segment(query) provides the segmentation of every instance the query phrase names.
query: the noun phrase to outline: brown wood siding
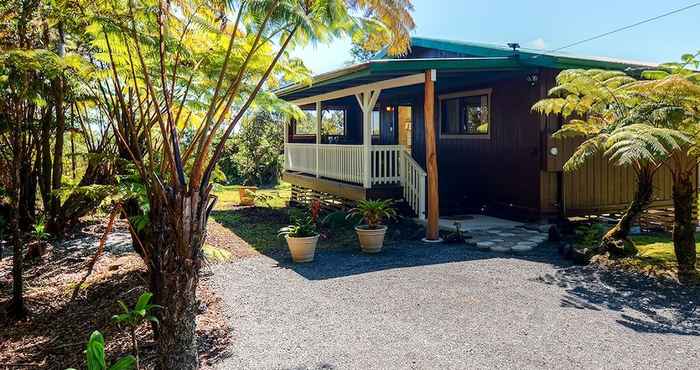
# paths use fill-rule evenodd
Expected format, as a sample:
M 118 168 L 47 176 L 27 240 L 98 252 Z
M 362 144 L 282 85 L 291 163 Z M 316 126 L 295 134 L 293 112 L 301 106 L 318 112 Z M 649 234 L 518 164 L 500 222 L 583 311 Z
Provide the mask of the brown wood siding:
M 561 172 L 564 164 L 571 156 L 583 139 L 575 138 L 561 140 L 551 138 L 551 134 L 560 127 L 561 120 L 553 116 L 541 116 L 543 152 L 542 170 L 540 174 L 540 207 L 543 214 L 560 214 L 559 204 L 558 173 L 563 173 L 563 194 L 566 216 L 589 215 L 619 211 L 625 209 L 632 200 L 636 189 L 636 175 L 631 168 L 616 166 L 600 155 L 593 157 L 578 170 L 571 172 Z M 665 168 L 660 168 L 654 178 L 653 208 L 672 205 L 672 180 L 670 172 Z M 546 97 L 549 89 L 555 85 L 556 70 L 544 70 L 540 75 L 542 96 Z M 548 150 L 555 146 L 559 152 L 557 156 L 551 155 Z
M 529 110 L 540 96 L 540 88 L 531 86 L 526 79 L 527 71 L 503 73 L 500 80 L 477 84 L 438 75 L 438 94 L 481 89 L 491 89 L 490 126 L 489 138 L 450 138 L 438 136 L 438 150 L 440 197 L 442 213 L 473 211 L 485 204 L 487 212 L 499 214 L 538 214 L 540 201 L 540 117 Z M 440 130 L 440 121 L 436 118 L 436 129 Z M 422 132 L 415 136 L 422 138 Z

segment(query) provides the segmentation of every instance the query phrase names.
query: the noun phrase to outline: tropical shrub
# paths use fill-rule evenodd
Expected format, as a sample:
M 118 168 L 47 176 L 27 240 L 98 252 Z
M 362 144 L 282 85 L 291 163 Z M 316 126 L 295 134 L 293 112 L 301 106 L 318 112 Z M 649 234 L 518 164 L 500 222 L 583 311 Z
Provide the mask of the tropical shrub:
M 284 119 L 280 114 L 263 111 L 258 111 L 249 119 L 243 122 L 241 128 L 232 141 L 237 151 L 233 154 L 233 164 L 235 168 L 235 174 L 240 182 L 246 185 L 263 185 L 276 183 L 282 168 L 283 134 Z
M 385 199 L 381 200 L 362 200 L 357 203 L 356 207 L 350 210 L 347 216 L 348 218 L 361 217 L 361 219 L 365 221 L 368 229 L 377 229 L 381 227 L 384 221 L 392 219 L 397 217 L 397 212 L 393 205 L 393 200 L 389 199 Z
M 317 227 L 311 215 L 307 215 L 309 214 L 299 217 L 291 217 L 291 224 L 287 226 L 280 229 L 278 233 L 279 236 L 286 236 L 298 238 L 310 237 L 318 235 Z

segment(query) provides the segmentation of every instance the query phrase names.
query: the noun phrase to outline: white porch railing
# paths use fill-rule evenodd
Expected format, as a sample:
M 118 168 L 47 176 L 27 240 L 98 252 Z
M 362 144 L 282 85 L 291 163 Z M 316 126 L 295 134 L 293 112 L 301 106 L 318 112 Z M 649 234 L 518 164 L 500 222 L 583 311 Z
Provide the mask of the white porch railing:
M 287 143 L 285 147 L 285 159 L 284 164 L 285 170 L 296 171 L 331 179 L 358 184 L 363 184 L 364 170 L 364 147 L 360 145 L 341 145 L 323 144 L 318 146 L 318 165 L 316 161 L 316 152 L 317 148 L 315 144 L 307 144 Z M 402 184 L 404 199 L 421 219 L 425 218 L 425 205 L 426 173 L 402 145 L 379 145 L 370 147 L 370 185 L 389 184 Z
M 405 151 L 401 145 L 379 145 L 370 147 L 371 157 L 371 184 L 387 184 L 400 183 L 401 181 L 400 170 L 400 163 L 401 153 Z
M 297 171 L 316 175 L 316 144 L 285 144 L 285 157 L 284 166 L 285 170 Z
M 319 176 L 354 183 L 362 184 L 363 178 L 363 145 L 321 145 L 319 148 L 319 162 L 318 166 Z
M 425 219 L 426 215 L 426 173 L 422 168 L 412 157 L 409 151 L 401 150 L 401 169 L 400 167 L 401 183 L 403 190 L 403 195 L 404 199 L 417 215 L 419 219 Z

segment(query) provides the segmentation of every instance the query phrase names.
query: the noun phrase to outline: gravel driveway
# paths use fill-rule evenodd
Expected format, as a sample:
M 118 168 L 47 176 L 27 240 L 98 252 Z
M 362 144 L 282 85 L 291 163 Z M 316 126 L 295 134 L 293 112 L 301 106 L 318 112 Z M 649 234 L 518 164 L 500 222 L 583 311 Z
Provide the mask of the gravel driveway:
M 217 366 L 222 369 L 444 369 L 517 368 L 700 369 L 700 290 L 659 283 L 652 279 L 593 268 L 572 267 L 561 263 L 552 247 L 541 246 L 528 255 L 517 256 L 478 251 L 455 245 L 407 244 L 389 247 L 379 255 L 365 255 L 355 251 L 319 251 L 314 263 L 293 265 L 285 251 L 277 255 L 252 257 L 230 264 L 213 266 L 214 275 L 208 278 L 223 296 L 234 331 L 229 357 Z

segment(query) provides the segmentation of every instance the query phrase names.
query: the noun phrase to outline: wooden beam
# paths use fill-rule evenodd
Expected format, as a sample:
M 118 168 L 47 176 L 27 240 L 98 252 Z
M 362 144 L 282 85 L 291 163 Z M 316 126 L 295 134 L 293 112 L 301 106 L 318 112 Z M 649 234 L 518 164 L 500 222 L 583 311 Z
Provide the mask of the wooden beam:
M 424 97 L 424 122 L 426 153 L 427 181 L 427 217 L 426 240 L 431 241 L 435 241 L 439 240 L 439 203 L 438 180 L 438 173 L 436 147 L 436 137 L 434 119 L 435 89 L 434 85 L 436 78 L 436 70 L 425 70 Z
M 371 144 L 371 113 L 372 109 L 369 105 L 371 100 L 371 91 L 366 91 L 361 94 L 362 98 L 363 124 L 363 184 L 364 188 L 371 188 L 371 152 L 370 148 Z
M 314 103 L 317 101 L 324 101 L 360 94 L 367 91 L 387 89 L 405 86 L 420 84 L 425 81 L 425 75 L 421 73 L 421 74 L 410 75 L 401 77 L 358 86 L 334 91 L 318 95 L 291 101 L 294 104 L 299 106 Z
M 321 101 L 316 101 L 316 139 L 315 143 L 316 143 L 315 149 L 316 167 L 315 165 L 316 170 L 315 174 L 318 179 L 320 176 L 319 165 L 320 167 L 320 160 L 319 156 L 321 141 L 322 116 Z

